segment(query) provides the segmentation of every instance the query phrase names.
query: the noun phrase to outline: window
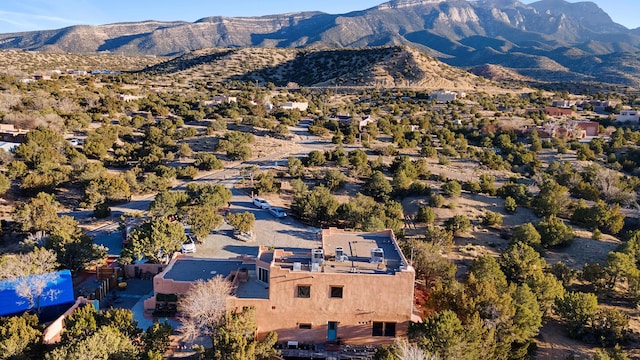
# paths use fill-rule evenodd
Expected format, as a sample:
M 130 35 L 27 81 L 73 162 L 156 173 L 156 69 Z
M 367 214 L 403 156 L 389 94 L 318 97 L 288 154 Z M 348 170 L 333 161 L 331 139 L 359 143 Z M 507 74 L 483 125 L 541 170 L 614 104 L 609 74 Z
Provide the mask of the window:
M 262 268 L 258 268 L 258 280 L 268 284 L 269 282 L 269 270 Z
M 312 324 L 308 323 L 300 323 L 299 325 L 299 329 L 310 329 L 312 328 Z
M 372 336 L 383 336 L 394 337 L 396 334 L 396 323 L 390 322 L 373 322 L 372 332 Z
M 386 322 L 388 323 L 384 323 L 384 336 L 387 336 L 394 337 L 396 332 L 396 323 Z
M 331 286 L 330 289 L 330 297 L 333 298 L 343 298 L 343 287 L 341 286 Z
M 310 290 L 311 286 L 309 285 L 298 285 L 297 288 L 296 296 L 299 298 L 310 298 Z
M 383 336 L 383 331 L 384 323 L 380 322 L 373 322 L 372 336 Z

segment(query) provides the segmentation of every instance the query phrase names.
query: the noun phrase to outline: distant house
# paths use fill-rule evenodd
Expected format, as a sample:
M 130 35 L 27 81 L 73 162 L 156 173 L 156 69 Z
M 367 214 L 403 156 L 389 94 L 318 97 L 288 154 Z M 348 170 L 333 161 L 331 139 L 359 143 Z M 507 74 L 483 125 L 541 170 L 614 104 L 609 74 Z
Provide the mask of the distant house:
M 38 74 L 33 76 L 35 80 L 51 80 L 51 76 L 49 75 L 44 75 Z
M 580 139 L 584 139 L 588 137 L 595 137 L 599 135 L 599 128 L 600 124 L 598 122 L 584 121 L 570 121 L 564 124 L 560 124 L 552 120 L 543 126 L 539 126 L 535 128 L 537 131 L 540 138 L 543 139 L 559 138 L 564 139 L 571 138 Z
M 563 108 L 569 108 L 575 105 L 576 103 L 575 101 L 567 100 L 555 100 L 552 102 L 552 106 L 554 107 Z
M 555 107 L 546 107 L 544 108 L 530 108 L 525 110 L 525 114 L 535 113 L 537 112 L 541 112 L 547 115 L 548 116 L 558 117 L 565 116 L 569 116 L 573 115 L 573 111 L 571 109 L 567 109 Z
M 573 111 L 570 109 L 565 109 L 554 107 L 545 107 L 544 109 L 544 113 L 549 116 L 569 116 L 573 115 Z
M 93 75 L 108 75 L 112 74 L 113 75 L 117 75 L 121 73 L 122 72 L 117 71 L 113 71 L 104 69 L 98 69 L 96 70 L 92 70 L 91 73 Z
M 640 113 L 638 110 L 626 109 L 627 110 L 622 110 L 615 120 L 618 122 L 633 122 L 637 123 L 640 122 Z
M 266 110 L 269 112 L 273 110 L 274 108 L 273 104 L 271 102 L 267 102 L 265 105 Z
M 596 112 L 603 112 L 608 107 L 614 107 L 615 105 L 614 103 L 608 100 L 589 100 L 588 103 L 591 104 Z
M 361 130 L 369 124 L 373 123 L 373 124 L 377 123 L 377 120 L 368 115 L 360 120 L 359 119 L 358 126 L 360 130 Z
M 0 124 L 0 141 L 4 143 L 9 143 L 7 146 L 12 147 L 19 145 L 21 143 L 25 142 L 25 135 L 29 131 L 16 129 L 13 124 Z
M 463 92 L 459 92 L 445 91 L 442 90 L 431 93 L 429 96 L 430 101 L 431 100 L 435 100 L 436 102 L 441 103 L 451 102 L 458 99 L 463 97 L 467 95 Z
M 87 75 L 87 71 L 83 70 L 76 70 L 70 69 L 72 70 L 67 70 L 68 73 L 72 75 Z
M 576 121 L 572 123 L 578 128 L 584 131 L 584 136 L 580 136 L 580 138 L 598 136 L 599 134 L 599 128 L 600 124 L 598 122 L 586 121 Z
M 237 103 L 237 97 L 232 97 L 224 95 L 220 95 L 222 96 L 215 96 L 210 99 L 212 100 L 205 101 L 204 104 L 206 106 L 212 106 L 219 105 L 223 103 Z
M 143 98 L 143 96 L 138 96 L 126 94 L 120 94 L 116 97 L 120 100 L 127 102 L 134 101 Z
M 553 130 L 543 126 L 539 126 L 535 128 L 537 129 L 536 130 L 540 139 L 550 139 L 552 138 L 554 134 Z
M 352 125 L 357 124 L 358 128 L 361 130 L 369 124 L 373 123 L 377 123 L 377 120 L 368 115 L 364 117 L 356 117 L 349 115 L 337 115 L 329 119 L 338 121 L 339 125 L 348 126 Z
M 341 125 L 348 126 L 352 124 L 353 122 L 353 117 L 349 115 L 338 115 L 330 118 L 330 120 L 336 120 Z
M 296 109 L 302 111 L 306 111 L 308 108 L 308 102 L 285 102 L 280 105 L 280 109 L 287 110 L 291 110 Z

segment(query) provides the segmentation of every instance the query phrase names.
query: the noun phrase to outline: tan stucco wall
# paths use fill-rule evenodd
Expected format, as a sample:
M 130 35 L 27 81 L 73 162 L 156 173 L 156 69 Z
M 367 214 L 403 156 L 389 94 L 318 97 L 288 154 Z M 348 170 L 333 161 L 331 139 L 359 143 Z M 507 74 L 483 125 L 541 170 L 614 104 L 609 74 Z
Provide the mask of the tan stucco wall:
M 276 331 L 280 342 L 290 340 L 309 343 L 322 343 L 327 341 L 327 322 L 338 322 L 337 336 L 342 342 L 350 344 L 384 344 L 393 342 L 393 337 L 372 336 L 372 322 L 396 322 L 396 337 L 405 336 L 413 309 L 415 272 L 411 266 L 394 274 L 370 273 L 349 273 L 297 271 L 282 268 L 278 262 L 268 263 L 260 260 L 260 255 L 255 261 L 257 266 L 269 269 L 269 299 L 241 298 L 231 297 L 230 306 L 238 310 L 245 306 L 254 306 L 256 310 L 256 321 L 259 336 L 263 336 L 272 331 Z M 192 284 L 188 282 L 178 282 L 163 278 L 170 269 L 171 265 L 160 274 L 154 277 L 154 293 L 186 293 Z M 297 285 L 311 285 L 311 298 L 297 298 Z M 330 286 L 343 286 L 343 298 L 330 298 Z M 156 299 L 146 299 L 144 308 L 152 308 Z M 274 259 L 282 256 L 286 251 L 275 249 Z M 311 329 L 300 329 L 298 324 L 311 324 Z M 323 230 L 328 234 L 335 229 Z M 260 248 L 261 255 L 267 249 Z
M 82 305 L 89 304 L 93 305 L 93 300 L 90 300 L 83 297 L 78 297 L 75 303 L 64 313 L 45 328 L 43 332 L 43 343 L 46 345 L 54 344 L 60 341 L 61 335 L 64 328 L 64 320 L 73 313 L 73 311 Z
M 327 341 L 327 321 L 338 321 L 337 335 L 344 343 L 359 344 L 376 344 L 393 342 L 393 337 L 372 337 L 372 322 L 396 322 L 396 337 L 405 335 L 411 317 L 413 305 L 413 288 L 415 276 L 413 270 L 399 272 L 394 275 L 382 274 L 359 274 L 311 272 L 305 271 L 295 272 L 275 266 L 270 268 L 269 300 L 235 299 L 234 303 L 238 307 L 256 305 L 256 317 L 259 335 L 263 335 L 270 331 L 277 331 L 280 341 L 296 340 L 301 342 L 318 343 Z M 296 298 L 297 285 L 311 285 L 311 298 Z M 343 286 L 343 298 L 330 298 L 330 286 Z M 311 324 L 312 329 L 299 329 L 300 323 Z

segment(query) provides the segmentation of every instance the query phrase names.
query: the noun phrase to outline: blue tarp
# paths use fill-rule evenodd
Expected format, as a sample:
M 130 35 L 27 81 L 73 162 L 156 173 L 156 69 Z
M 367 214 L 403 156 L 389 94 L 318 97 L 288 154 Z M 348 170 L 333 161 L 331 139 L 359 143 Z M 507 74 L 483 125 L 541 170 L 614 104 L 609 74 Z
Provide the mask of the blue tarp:
M 4 316 L 18 313 L 32 309 L 28 299 L 19 296 L 16 291 L 16 288 L 20 282 L 34 282 L 40 279 L 47 279 L 47 284 L 39 300 L 40 309 L 68 303 L 73 303 L 75 300 L 71 274 L 69 270 L 64 270 L 56 272 L 40 275 L 35 275 L 24 278 L 20 278 L 0 281 L 0 316 Z

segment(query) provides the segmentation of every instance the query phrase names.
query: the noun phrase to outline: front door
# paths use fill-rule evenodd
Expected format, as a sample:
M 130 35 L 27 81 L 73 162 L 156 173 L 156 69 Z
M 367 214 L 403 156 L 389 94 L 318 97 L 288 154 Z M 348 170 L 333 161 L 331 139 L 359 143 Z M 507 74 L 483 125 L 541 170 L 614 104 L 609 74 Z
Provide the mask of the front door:
M 336 341 L 337 339 L 337 332 L 338 322 L 329 321 L 328 324 L 327 340 L 330 341 Z

